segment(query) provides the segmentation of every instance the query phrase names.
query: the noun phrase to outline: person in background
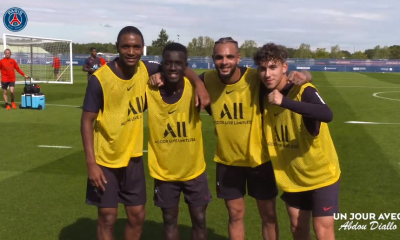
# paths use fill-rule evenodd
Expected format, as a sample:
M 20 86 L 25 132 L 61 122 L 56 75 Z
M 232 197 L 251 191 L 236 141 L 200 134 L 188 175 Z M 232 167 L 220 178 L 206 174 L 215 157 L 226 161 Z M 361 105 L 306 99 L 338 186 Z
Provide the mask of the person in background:
M 86 72 L 87 72 L 87 77 L 89 81 L 91 75 L 101 66 L 101 61 L 97 56 L 97 51 L 93 46 L 91 49 L 90 47 L 91 56 L 85 60 L 85 62 L 83 66 L 83 71 Z
M 53 58 L 53 62 L 52 66 L 54 69 L 54 76 L 57 81 L 59 78 L 59 71 L 61 67 L 61 62 L 57 55 L 55 54 Z
M 3 96 L 5 104 L 7 110 L 10 110 L 11 108 L 16 109 L 15 98 L 14 92 L 16 79 L 15 70 L 19 73 L 26 79 L 28 78 L 25 74 L 19 67 L 17 63 L 14 59 L 11 58 L 11 50 L 7 48 L 4 52 L 5 56 L 2 60 L 0 60 L 1 81 L 1 85 L 3 90 Z M 11 97 L 11 104 L 8 103 L 8 93 L 7 89 L 9 88 L 10 89 Z

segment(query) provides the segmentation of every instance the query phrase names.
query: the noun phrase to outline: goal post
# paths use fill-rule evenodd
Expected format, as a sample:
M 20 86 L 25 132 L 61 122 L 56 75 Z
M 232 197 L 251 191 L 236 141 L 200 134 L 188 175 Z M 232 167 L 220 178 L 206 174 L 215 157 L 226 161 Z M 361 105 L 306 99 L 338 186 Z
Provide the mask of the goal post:
M 73 70 L 72 47 L 72 41 L 70 40 L 38 37 L 18 35 L 3 33 L 3 52 L 6 48 L 11 50 L 11 58 L 16 60 L 20 68 L 26 75 L 30 77 L 33 83 L 46 83 L 69 84 L 73 84 Z M 16 73 L 16 83 L 20 84 L 25 82 L 24 78 L 18 73 Z

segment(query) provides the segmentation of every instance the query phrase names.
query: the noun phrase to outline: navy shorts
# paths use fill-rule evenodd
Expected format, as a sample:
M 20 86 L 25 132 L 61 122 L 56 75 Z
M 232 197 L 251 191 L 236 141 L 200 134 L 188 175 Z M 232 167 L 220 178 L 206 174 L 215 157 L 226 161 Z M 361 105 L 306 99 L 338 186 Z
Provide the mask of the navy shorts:
M 217 197 L 226 200 L 232 200 L 241 198 L 246 195 L 246 188 L 247 186 L 248 195 L 258 200 L 267 200 L 275 198 L 278 194 L 278 190 L 272 165 L 271 160 L 254 168 L 248 167 L 230 166 L 218 163 L 217 164 L 217 187 Z
M 197 177 L 191 180 L 178 182 L 179 181 L 162 181 L 154 178 L 154 202 L 155 206 L 162 208 L 171 208 L 178 207 L 180 199 L 181 191 L 184 195 L 185 201 L 189 206 L 197 207 L 207 205 L 211 200 L 212 196 L 208 186 L 208 182 L 207 173 L 205 172 Z
M 117 208 L 119 203 L 120 203 L 126 206 L 139 206 L 146 203 L 146 188 L 144 168 L 142 157 L 131 158 L 131 159 L 127 167 L 119 168 L 109 168 L 102 166 L 100 166 L 107 181 L 107 184 L 103 184 L 105 188 L 105 191 L 95 188 L 88 179 L 87 184 L 86 204 L 93 205 L 103 208 Z
M 312 211 L 313 217 L 332 216 L 336 213 L 339 213 L 339 191 L 340 179 L 337 182 L 331 185 L 317 189 L 309 191 L 292 193 L 286 192 L 282 194 L 281 198 L 286 204 L 290 206 L 301 210 Z
M 2 89 L 8 89 L 8 87 L 15 87 L 15 82 L 1 82 L 1 85 Z

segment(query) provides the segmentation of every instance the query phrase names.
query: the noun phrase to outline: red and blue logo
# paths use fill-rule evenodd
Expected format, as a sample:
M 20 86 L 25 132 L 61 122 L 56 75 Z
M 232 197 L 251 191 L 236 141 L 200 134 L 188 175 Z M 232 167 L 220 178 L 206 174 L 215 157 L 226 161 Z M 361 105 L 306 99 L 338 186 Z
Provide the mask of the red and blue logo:
M 15 7 L 8 9 L 4 14 L 3 18 L 3 22 L 5 26 L 9 31 L 18 32 L 22 30 L 26 27 L 28 21 L 28 17 L 26 13 L 23 9 Z

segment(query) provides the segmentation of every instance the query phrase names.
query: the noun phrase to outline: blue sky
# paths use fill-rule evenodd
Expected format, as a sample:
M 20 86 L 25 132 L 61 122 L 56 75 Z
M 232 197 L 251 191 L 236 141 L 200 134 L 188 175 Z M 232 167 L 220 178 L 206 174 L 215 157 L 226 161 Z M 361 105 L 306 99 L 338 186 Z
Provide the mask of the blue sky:
M 137 27 L 143 32 L 146 45 L 151 45 L 151 40 L 155 40 L 161 28 L 166 29 L 171 39 L 180 42 L 186 45 L 193 38 L 200 36 L 208 36 L 214 39 L 230 36 L 242 43 L 246 39 L 255 40 L 259 45 L 269 42 L 274 42 L 282 44 L 288 47 L 297 47 L 302 43 L 309 43 L 313 49 L 320 47 L 326 47 L 329 51 L 331 46 L 339 44 L 341 49 L 353 52 L 355 47 L 356 51 L 378 46 L 400 44 L 400 33 L 398 25 L 400 21 L 400 1 L 390 0 L 373 1 L 332 0 L 328 1 L 306 0 L 301 1 L 289 0 L 272 1 L 268 0 L 139 0 L 98 0 L 94 1 L 78 0 L 20 0 L 13 3 L 9 1 L 0 1 L 0 13 L 3 14 L 9 7 L 20 7 L 27 12 L 29 21 L 26 28 L 17 34 L 52 38 L 69 39 L 76 43 L 99 42 L 115 42 L 119 29 L 130 24 Z M 0 33 L 11 33 L 1 24 Z

